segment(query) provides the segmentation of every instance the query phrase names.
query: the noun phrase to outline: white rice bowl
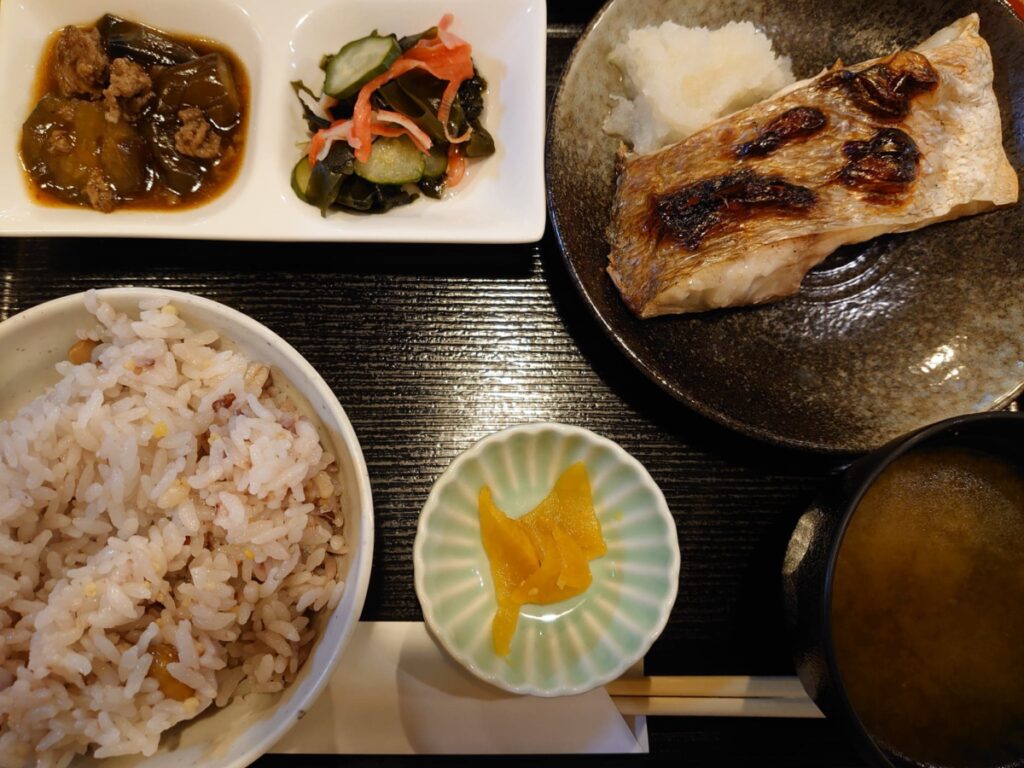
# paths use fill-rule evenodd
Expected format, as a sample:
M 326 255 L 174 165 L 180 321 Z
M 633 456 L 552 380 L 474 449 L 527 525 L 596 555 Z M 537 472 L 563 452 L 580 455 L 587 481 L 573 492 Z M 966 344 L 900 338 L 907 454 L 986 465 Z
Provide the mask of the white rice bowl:
M 0 576 L 0 767 L 83 765 L 94 758 L 76 757 L 87 746 L 106 765 L 238 767 L 254 760 L 282 736 L 323 687 L 363 608 L 372 551 L 372 507 L 365 465 L 351 426 L 329 388 L 297 352 L 266 328 L 229 308 L 188 294 L 144 289 L 114 289 L 51 301 L 0 324 Z M 101 341 L 83 366 L 66 362 L 67 348 L 77 335 Z

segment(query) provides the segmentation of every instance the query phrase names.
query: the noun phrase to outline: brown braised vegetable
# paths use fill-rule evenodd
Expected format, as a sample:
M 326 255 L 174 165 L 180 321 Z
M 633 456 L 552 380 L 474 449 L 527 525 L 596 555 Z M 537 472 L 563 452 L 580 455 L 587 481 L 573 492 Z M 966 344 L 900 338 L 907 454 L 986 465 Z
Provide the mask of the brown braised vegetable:
M 146 122 L 143 129 L 153 161 L 159 170 L 160 176 L 170 189 L 180 195 L 186 195 L 200 189 L 206 169 L 203 164 L 192 158 L 182 155 L 176 151 L 174 138 L 177 128 L 173 121 L 155 118 Z
M 101 211 L 113 210 L 118 197 L 132 197 L 143 191 L 150 180 L 146 164 L 146 142 L 133 125 L 124 121 L 113 123 L 106 120 L 102 103 L 47 95 L 41 100 L 24 125 L 21 149 L 23 161 L 34 179 L 59 198 L 70 202 L 87 204 Z
M 224 190 L 234 177 L 241 163 L 249 85 L 239 61 L 228 50 L 204 40 L 179 38 L 108 13 L 92 28 L 65 27 L 55 37 L 43 60 L 37 86 L 39 102 L 23 126 L 21 149 L 23 164 L 42 201 L 54 200 L 89 206 L 106 213 L 118 207 L 177 208 L 203 203 Z
M 218 130 L 227 131 L 237 126 L 241 117 L 241 103 L 230 64 L 224 56 L 218 53 L 212 53 L 194 60 L 162 70 L 155 76 L 154 87 L 157 97 L 156 111 L 165 117 L 175 115 L 186 106 L 200 107 Z
M 126 57 L 140 64 L 170 66 L 194 59 L 201 55 L 188 44 L 147 26 L 129 21 L 111 14 L 106 14 L 96 25 L 106 50 L 111 57 Z
M 199 118 L 189 108 L 198 108 L 215 128 L 225 131 L 235 128 L 241 119 L 241 101 L 230 66 L 224 56 L 215 53 L 160 71 L 155 78 L 156 106 L 144 129 L 155 162 L 168 186 L 180 195 L 189 194 L 199 189 L 211 163 L 220 154 L 203 151 L 202 142 L 212 135 L 207 131 L 197 147 L 181 133 L 190 130 L 198 134 L 201 130 L 196 124 Z

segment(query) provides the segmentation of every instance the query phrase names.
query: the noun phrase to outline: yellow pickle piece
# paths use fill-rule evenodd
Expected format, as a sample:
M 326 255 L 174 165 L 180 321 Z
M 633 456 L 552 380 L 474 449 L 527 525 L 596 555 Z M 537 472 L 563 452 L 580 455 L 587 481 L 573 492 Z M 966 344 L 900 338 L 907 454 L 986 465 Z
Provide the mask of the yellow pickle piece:
M 605 554 L 607 549 L 593 505 L 589 478 L 584 463 L 578 462 L 564 471 L 548 494 L 533 510 L 517 519 L 510 518 L 495 505 L 490 487 L 482 486 L 478 499 L 481 535 L 495 587 L 498 608 L 492 623 L 492 645 L 497 656 L 509 655 L 521 606 L 525 604 L 551 604 L 582 594 L 593 581 L 588 561 Z

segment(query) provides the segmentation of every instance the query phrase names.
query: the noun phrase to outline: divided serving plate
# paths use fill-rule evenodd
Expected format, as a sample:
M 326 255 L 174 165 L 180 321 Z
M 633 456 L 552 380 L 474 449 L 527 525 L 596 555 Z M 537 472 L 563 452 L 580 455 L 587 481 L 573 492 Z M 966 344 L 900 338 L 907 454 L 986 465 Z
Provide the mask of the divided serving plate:
M 9 99 L 0 120 L 0 212 L 0 236 L 107 236 L 286 241 L 477 242 L 509 243 L 538 241 L 545 227 L 543 158 L 546 30 L 546 0 L 445 0 L 314 0 L 300 4 L 263 0 L 77 0 L 5 0 L 0 6 L 0 71 Z M 31 111 L 36 72 L 48 35 L 68 24 L 90 24 L 108 11 L 170 32 L 213 39 L 232 48 L 247 69 L 252 89 L 245 154 L 239 175 L 226 192 L 207 205 L 178 212 L 120 211 L 105 215 L 85 208 L 44 206 L 32 201 L 18 153 L 21 125 Z M 431 27 L 448 11 L 455 15 L 454 31 L 472 44 L 475 63 L 488 83 L 484 121 L 497 143 L 497 154 L 470 166 L 466 180 L 442 201 L 423 199 L 378 217 L 335 212 L 322 219 L 318 210 L 299 201 L 290 188 L 290 172 L 301 152 L 297 145 L 308 138 L 290 82 L 300 78 L 317 91 L 322 83 L 320 56 L 375 30 L 405 35 Z

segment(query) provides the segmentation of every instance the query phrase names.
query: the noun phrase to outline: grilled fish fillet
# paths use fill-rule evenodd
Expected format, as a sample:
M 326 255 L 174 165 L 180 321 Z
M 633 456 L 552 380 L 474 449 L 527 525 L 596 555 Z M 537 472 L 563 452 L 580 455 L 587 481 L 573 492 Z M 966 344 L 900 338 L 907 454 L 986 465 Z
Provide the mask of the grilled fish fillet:
M 1019 181 L 1004 152 L 990 50 L 978 31 L 978 17 L 974 13 L 945 28 L 914 49 L 846 68 L 840 62 L 816 77 L 792 85 L 767 100 L 722 119 L 677 144 L 650 155 L 621 157 L 610 231 L 609 273 L 631 310 L 642 318 L 772 301 L 796 292 L 805 273 L 841 245 L 864 241 L 885 233 L 904 232 L 1017 202 Z

